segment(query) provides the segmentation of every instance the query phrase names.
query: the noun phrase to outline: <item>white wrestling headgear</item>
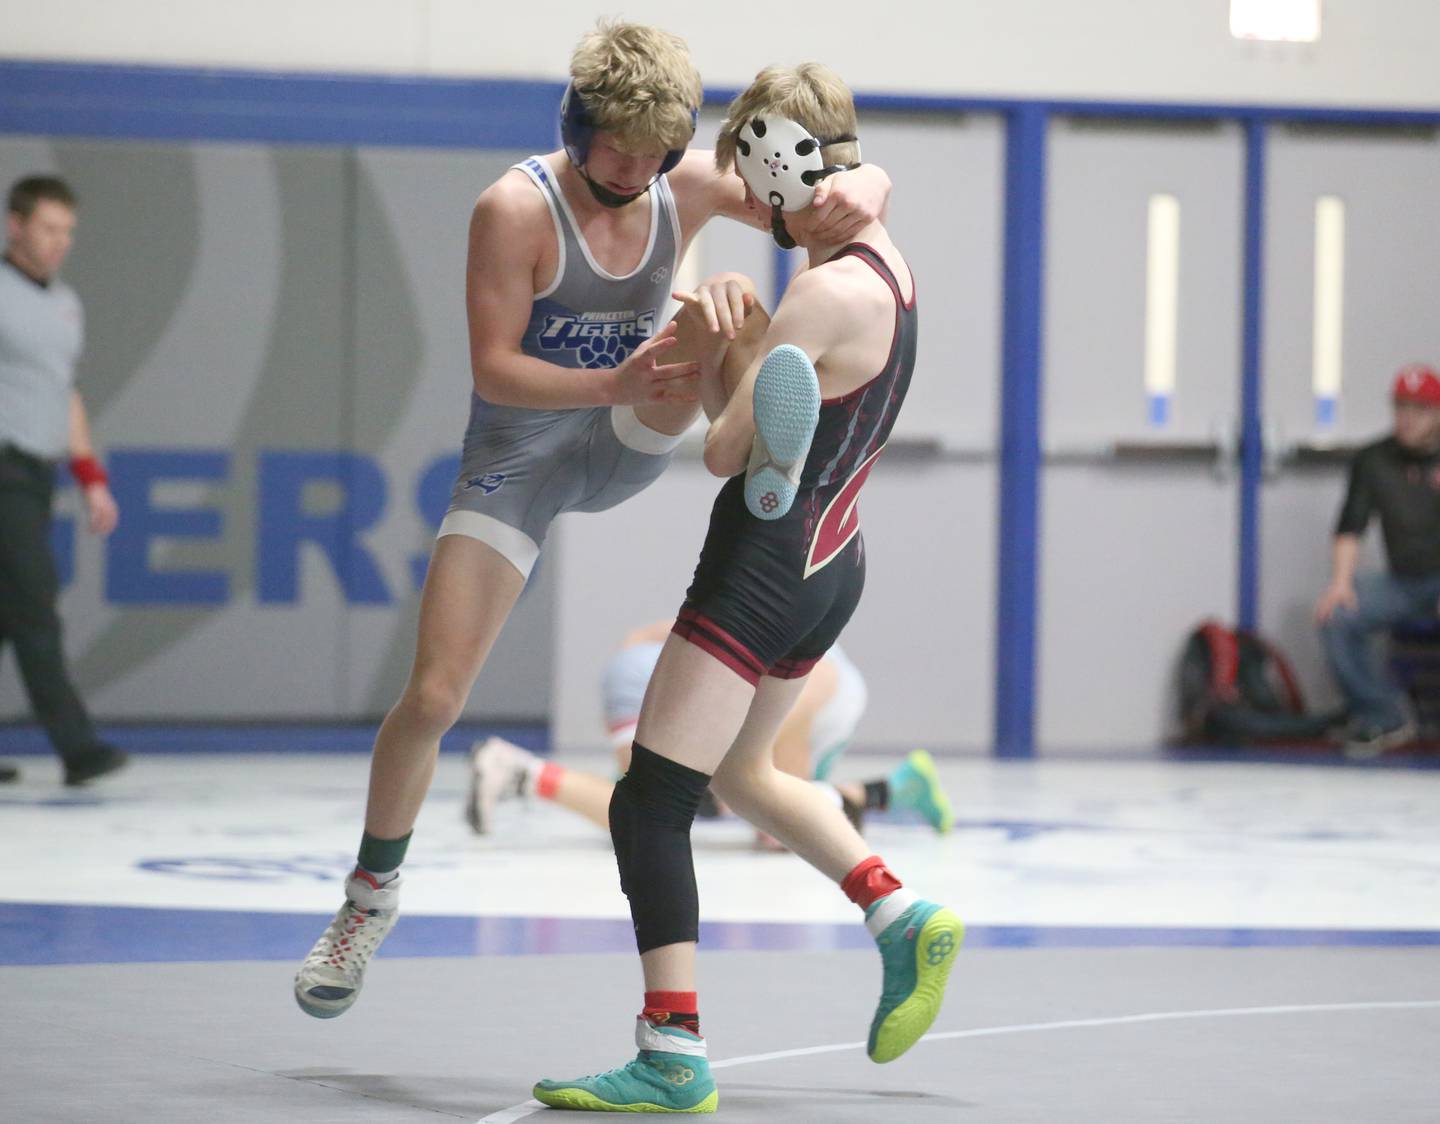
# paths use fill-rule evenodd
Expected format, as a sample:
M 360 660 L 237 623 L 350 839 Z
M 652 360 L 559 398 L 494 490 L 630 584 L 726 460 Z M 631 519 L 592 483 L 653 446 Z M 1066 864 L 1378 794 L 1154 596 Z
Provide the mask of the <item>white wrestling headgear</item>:
M 821 140 L 815 137 L 803 126 L 787 117 L 753 117 L 743 125 L 736 136 L 737 167 L 756 199 L 771 206 L 771 234 L 782 248 L 793 249 L 796 244 L 786 230 L 782 213 L 799 211 L 811 203 L 820 179 L 859 166 L 859 158 L 852 164 L 826 165 L 819 150 L 824 146 L 859 141 L 852 135 Z
M 857 141 L 853 135 L 822 140 L 815 137 L 802 125 L 785 117 L 753 117 L 742 126 L 736 138 L 738 169 L 756 198 L 787 213 L 801 210 L 812 201 L 818 182 L 827 176 L 858 166 L 859 159 L 855 163 L 826 166 L 820 152 L 821 147 Z

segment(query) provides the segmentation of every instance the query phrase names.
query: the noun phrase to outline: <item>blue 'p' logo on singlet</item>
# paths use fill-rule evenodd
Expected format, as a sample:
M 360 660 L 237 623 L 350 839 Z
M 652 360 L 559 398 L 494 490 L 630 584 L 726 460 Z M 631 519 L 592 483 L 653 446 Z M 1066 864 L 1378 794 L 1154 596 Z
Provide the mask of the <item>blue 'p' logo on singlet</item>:
M 463 484 L 463 489 L 478 489 L 486 495 L 492 495 L 503 485 L 507 478 L 505 473 L 487 473 L 469 478 Z

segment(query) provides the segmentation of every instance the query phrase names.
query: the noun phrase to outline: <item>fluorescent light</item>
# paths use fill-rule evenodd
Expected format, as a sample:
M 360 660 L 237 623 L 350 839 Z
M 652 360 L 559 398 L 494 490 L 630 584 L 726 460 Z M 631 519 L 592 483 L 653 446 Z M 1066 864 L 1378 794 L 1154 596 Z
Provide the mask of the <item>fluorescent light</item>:
M 1288 42 L 1315 42 L 1320 38 L 1321 24 L 1320 0 L 1231 0 L 1230 13 L 1230 29 L 1232 36 L 1240 39 Z
M 1151 408 L 1152 424 L 1163 425 L 1168 417 L 1168 403 L 1176 387 L 1178 325 L 1180 204 L 1175 196 L 1168 194 L 1151 195 L 1148 211 L 1144 384 Z
M 1335 196 L 1322 196 L 1315 201 L 1312 388 L 1317 402 L 1317 417 L 1323 425 L 1334 421 L 1334 406 L 1342 389 L 1343 301 L 1345 241 L 1345 212 L 1343 200 Z

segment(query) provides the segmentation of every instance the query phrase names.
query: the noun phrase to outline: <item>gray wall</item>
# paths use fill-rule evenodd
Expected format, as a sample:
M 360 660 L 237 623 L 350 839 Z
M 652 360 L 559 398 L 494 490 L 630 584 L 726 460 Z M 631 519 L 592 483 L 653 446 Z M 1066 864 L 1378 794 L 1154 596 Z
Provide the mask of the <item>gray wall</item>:
M 994 572 L 997 479 L 993 460 L 998 396 L 1003 129 L 995 117 L 917 118 L 873 114 L 864 119 L 864 157 L 885 167 L 897 185 L 889 228 L 916 274 L 922 344 L 920 364 L 889 448 L 867 485 L 860 507 L 867 544 L 867 589 L 843 643 L 869 680 L 871 708 L 856 737 L 865 745 L 912 748 L 917 744 L 978 747 L 989 743 L 993 702 Z M 603 745 L 595 671 L 628 627 L 675 613 L 690 579 L 719 481 L 705 473 L 691 452 L 643 496 L 602 516 L 566 516 L 559 546 L 561 581 L 554 704 L 554 737 L 563 748 Z M 768 277 L 773 253 L 768 240 L 738 225 L 715 222 L 693 252 L 700 272 L 734 268 Z
M 1237 494 L 1233 474 L 1221 479 L 1210 466 L 1118 461 L 1106 452 L 1116 441 L 1204 441 L 1220 429 L 1235 429 L 1239 400 L 1242 146 L 1236 126 L 1165 126 L 1061 119 L 1051 132 L 1045 302 L 1044 468 L 1042 502 L 1038 739 L 1043 746 L 1151 745 L 1168 726 L 1175 656 L 1182 636 L 1202 616 L 1232 617 L 1235 602 Z M 1179 358 L 1171 422 L 1158 432 L 1148 424 L 1143 383 L 1147 208 L 1153 193 L 1174 194 L 1181 206 Z
M 206 457 L 226 465 L 220 480 L 159 480 L 122 511 L 122 527 L 104 547 L 66 521 L 75 546 L 75 581 L 64 596 L 69 648 L 90 706 L 104 717 L 344 717 L 383 714 L 404 684 L 413 650 L 418 582 L 438 514 L 421 515 L 420 476 L 439 458 L 455 456 L 465 423 L 470 382 L 462 302 L 466 223 L 475 197 L 513 156 L 204 145 L 105 144 L 2 139 L 0 176 L 6 183 L 35 168 L 54 168 L 72 180 L 82 197 L 82 222 L 66 275 L 86 301 L 90 336 L 79 379 L 113 468 L 134 456 Z M 287 548 L 261 505 L 260 465 L 296 453 L 329 454 L 356 453 L 367 467 L 350 481 L 353 502 L 382 509 L 354 532 L 364 563 L 344 581 L 330 554 L 311 541 Z M 548 713 L 554 573 L 540 568 L 472 701 L 470 713 L 541 719 Z M 187 519 L 208 511 L 220 524 L 206 534 L 134 536 L 146 505 Z M 337 484 L 309 484 L 298 507 L 323 518 L 342 503 Z M 174 575 L 193 571 L 224 583 L 223 596 L 207 599 L 175 589 Z M 24 712 L 14 676 L 0 678 L 0 714 Z M 292 570 L 296 588 L 263 588 L 265 576 Z M 428 502 L 449 494 L 445 471 Z M 149 570 L 148 580 L 126 580 L 136 566 Z
M 1329 576 L 1328 538 L 1344 493 L 1344 466 L 1298 468 L 1282 454 L 1303 441 L 1362 443 L 1384 433 L 1390 425 L 1388 390 L 1395 369 L 1412 360 L 1440 361 L 1436 314 L 1440 301 L 1440 142 L 1434 131 L 1359 130 L 1309 127 L 1273 130 L 1270 147 L 1264 315 L 1265 412 L 1277 458 L 1262 492 L 1262 623 L 1296 659 L 1303 686 L 1311 697 L 1325 702 L 1335 697 L 1313 636 L 1311 606 Z M 1343 353 L 1344 392 L 1333 428 L 1317 429 L 1310 387 L 1312 348 L 1310 303 L 1314 276 L 1313 202 L 1320 195 L 1337 195 L 1345 202 L 1346 266 Z M 1377 529 L 1372 527 L 1364 564 L 1382 566 Z
M 151 507 L 217 511 L 223 526 L 210 538 L 155 537 L 147 549 L 149 570 L 223 573 L 229 588 L 222 604 L 138 604 L 113 595 L 112 552 L 75 533 L 75 576 L 63 603 L 79 680 L 96 712 L 107 717 L 367 717 L 382 713 L 402 687 L 413 648 L 418 566 L 434 525 L 414 496 L 422 473 L 459 448 L 468 386 L 462 295 L 465 222 L 475 195 L 517 155 L 324 150 L 240 146 L 43 143 L 15 138 L 0 141 L 0 175 L 53 166 L 73 179 L 84 197 L 79 242 L 66 274 L 87 300 L 92 334 L 81 377 L 101 443 L 113 458 L 139 449 L 225 455 L 227 477 L 213 482 L 160 482 L 146 493 Z M 866 123 L 866 152 L 903 184 L 892 225 L 919 278 L 926 355 L 885 469 L 874 477 L 863 506 L 872 559 L 870 591 L 849 643 L 872 679 L 874 743 L 984 744 L 990 727 L 998 332 L 1002 132 L 997 118 L 921 119 L 879 117 Z M 663 484 L 618 512 L 565 518 L 472 701 L 472 715 L 550 717 L 562 743 L 596 742 L 595 671 L 625 628 L 678 607 L 717 485 L 687 452 Z M 299 560 L 293 600 L 277 602 L 256 587 L 267 564 L 256 462 L 267 453 L 339 450 L 359 452 L 370 466 L 353 487 L 364 493 L 372 471 L 386 493 L 383 515 L 355 534 L 388 596 L 373 604 L 356 577 L 348 588 L 316 544 L 280 556 Z M 773 256 L 768 238 L 735 224 L 715 223 L 698 246 L 692 269 L 742 268 L 769 282 Z M 311 486 L 303 510 L 324 515 L 340 500 L 334 486 Z M 14 676 L 0 678 L 0 715 L 24 713 Z M 597 559 L 627 542 L 615 573 L 601 581 Z M 954 179 L 926 174 L 938 161 Z M 934 677 L 913 674 L 919 659 Z
M 63 606 L 81 685 L 103 717 L 360 717 L 380 714 L 402 686 L 412 650 L 417 580 L 437 513 L 421 479 L 456 453 L 470 388 L 461 297 L 466 219 L 475 196 L 516 154 L 61 142 L 0 137 L 0 177 L 51 167 L 73 178 L 85 199 L 78 247 L 67 273 L 87 301 L 92 336 L 82 375 L 101 443 L 114 457 L 199 456 L 225 462 L 221 479 L 157 482 L 140 498 L 155 520 L 211 512 L 219 527 L 197 535 L 158 531 L 123 550 L 70 530 L 74 575 Z M 1115 440 L 1205 440 L 1235 425 L 1239 374 L 1241 142 L 1233 127 L 1118 126 L 1057 120 L 1052 131 L 1047 256 L 1039 703 L 1041 749 L 1150 745 L 1168 729 L 1173 662 L 1186 629 L 1203 616 L 1234 614 L 1238 480 L 1209 466 L 1102 456 Z M 981 747 L 989 741 L 993 685 L 1003 134 L 998 118 L 869 115 L 863 123 L 866 153 L 897 181 L 890 226 L 917 273 L 923 345 L 913 396 L 862 505 L 871 560 L 870 589 L 845 642 L 871 680 L 872 704 L 859 738 L 871 746 Z M 1314 433 L 1309 388 L 1314 197 L 1339 192 L 1349 215 L 1344 396 L 1335 437 L 1358 440 L 1384 427 L 1386 383 L 1400 362 L 1435 356 L 1440 149 L 1434 136 L 1275 131 L 1272 153 L 1265 338 L 1266 406 L 1277 448 Z M 599 745 L 596 669 L 627 627 L 674 612 L 690 575 L 716 485 L 689 453 L 648 493 L 610 514 L 565 518 L 471 703 L 472 715 L 551 719 L 560 745 Z M 1341 482 L 1338 469 L 1291 471 L 1280 463 L 1264 489 L 1262 620 L 1298 661 L 1312 694 L 1326 691 L 1307 612 L 1325 578 L 1328 537 Z M 1142 380 L 1146 201 L 1159 190 L 1182 200 L 1180 367 L 1173 422 L 1159 435 L 1147 425 Z M 356 454 L 348 485 L 357 555 L 338 573 L 322 543 L 275 544 L 284 520 L 260 503 L 262 467 L 299 452 Z M 773 256 L 763 235 L 717 222 L 698 245 L 691 269 L 738 268 L 767 277 Z M 136 599 L 136 570 L 164 589 L 175 574 L 220 575 L 228 586 L 219 604 Z M 308 488 L 298 513 L 323 521 L 345 496 L 333 482 Z M 0 675 L 0 717 L 24 712 L 13 674 Z

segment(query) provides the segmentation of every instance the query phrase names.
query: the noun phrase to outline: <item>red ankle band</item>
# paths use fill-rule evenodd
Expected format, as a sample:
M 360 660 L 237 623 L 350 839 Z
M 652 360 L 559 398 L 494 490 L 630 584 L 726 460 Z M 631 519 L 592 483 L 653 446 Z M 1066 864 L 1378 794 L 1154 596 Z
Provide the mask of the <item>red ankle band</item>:
M 553 762 L 545 762 L 536 780 L 536 793 L 541 799 L 554 800 L 565 771 L 563 767 Z
M 643 1017 L 653 1025 L 669 1025 L 681 1027 L 699 1035 L 698 1005 L 697 992 L 645 991 Z
M 884 861 L 877 855 L 872 855 L 857 865 L 841 883 L 841 888 L 848 898 L 865 910 L 873 903 L 901 888 L 901 883 L 885 865 Z

